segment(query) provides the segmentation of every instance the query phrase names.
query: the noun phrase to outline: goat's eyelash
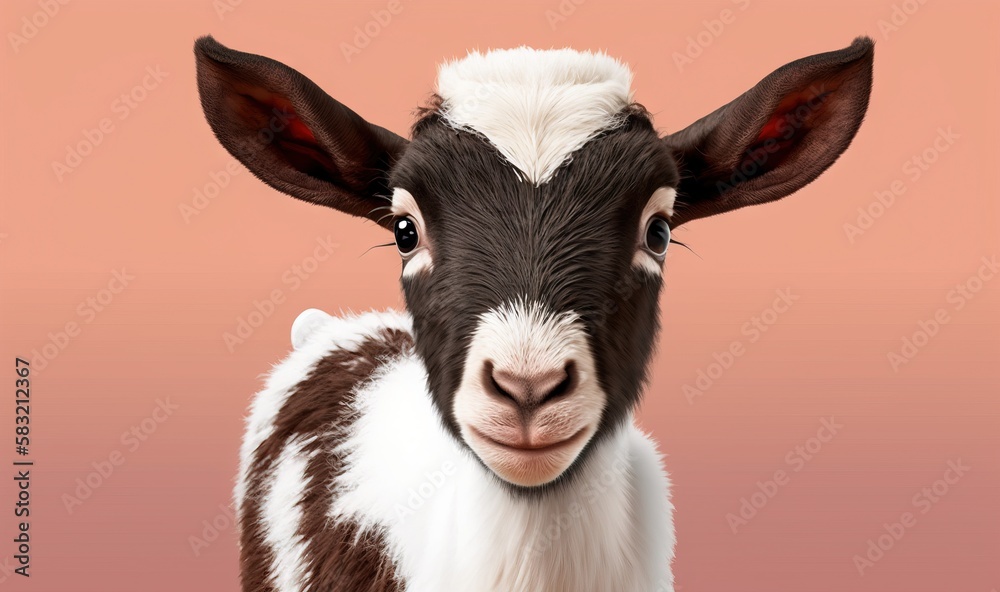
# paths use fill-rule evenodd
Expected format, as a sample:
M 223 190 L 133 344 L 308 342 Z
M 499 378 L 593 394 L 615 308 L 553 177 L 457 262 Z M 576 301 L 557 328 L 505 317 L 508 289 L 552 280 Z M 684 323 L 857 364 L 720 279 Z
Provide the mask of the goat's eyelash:
M 669 243 L 679 245 L 685 248 L 700 258 L 701 258 L 699 254 L 693 250 L 690 246 L 682 242 L 676 240 L 672 238 L 670 238 Z
M 388 243 L 380 244 L 372 246 L 365 250 L 359 257 L 362 257 L 370 251 L 377 248 L 387 247 L 391 246 L 395 246 L 395 242 L 390 242 Z

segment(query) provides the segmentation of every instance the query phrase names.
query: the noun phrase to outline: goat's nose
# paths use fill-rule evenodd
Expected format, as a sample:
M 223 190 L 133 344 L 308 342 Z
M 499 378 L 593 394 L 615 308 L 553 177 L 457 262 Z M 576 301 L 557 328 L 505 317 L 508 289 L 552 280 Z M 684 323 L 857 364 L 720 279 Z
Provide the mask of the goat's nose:
M 520 408 L 534 408 L 568 395 L 574 390 L 578 381 L 575 365 L 571 360 L 561 367 L 526 372 L 494 367 L 491 363 L 487 362 L 485 371 L 489 389 L 497 396 L 511 400 Z

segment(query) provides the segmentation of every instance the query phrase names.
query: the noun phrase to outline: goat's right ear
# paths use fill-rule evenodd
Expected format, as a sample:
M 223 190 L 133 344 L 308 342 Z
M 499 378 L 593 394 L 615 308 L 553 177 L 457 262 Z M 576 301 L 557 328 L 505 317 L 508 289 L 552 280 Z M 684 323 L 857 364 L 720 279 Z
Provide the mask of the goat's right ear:
M 274 60 L 228 49 L 207 35 L 195 43 L 198 84 L 202 106 L 209 123 L 222 145 L 255 175 L 274 188 L 305 201 L 334 208 L 353 215 L 368 218 L 388 228 L 391 223 L 387 214 L 389 202 L 388 169 L 408 145 L 407 140 L 385 129 L 367 122 L 353 111 L 328 95 L 304 75 Z

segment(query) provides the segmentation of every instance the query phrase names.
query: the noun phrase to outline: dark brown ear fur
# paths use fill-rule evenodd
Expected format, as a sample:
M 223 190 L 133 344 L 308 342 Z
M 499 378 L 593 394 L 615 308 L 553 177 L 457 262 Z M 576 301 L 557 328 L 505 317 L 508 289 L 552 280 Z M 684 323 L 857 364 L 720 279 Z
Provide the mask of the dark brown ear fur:
M 688 221 L 782 198 L 805 186 L 829 167 L 848 146 L 857 132 L 866 112 L 871 91 L 874 45 L 870 38 L 860 36 L 846 49 L 811 56 L 790 63 L 776 70 L 740 97 L 684 129 L 664 138 L 678 160 L 682 178 L 678 191 L 677 214 L 670 220 L 674 227 Z
M 388 228 L 391 219 L 386 215 L 390 190 L 387 184 L 388 169 L 407 146 L 406 140 L 387 130 L 367 122 L 350 109 L 332 98 L 302 74 L 274 60 L 228 49 L 207 35 L 195 43 L 198 83 L 202 106 L 209 123 L 222 145 L 258 177 L 273 187 L 300 199 L 378 221 Z

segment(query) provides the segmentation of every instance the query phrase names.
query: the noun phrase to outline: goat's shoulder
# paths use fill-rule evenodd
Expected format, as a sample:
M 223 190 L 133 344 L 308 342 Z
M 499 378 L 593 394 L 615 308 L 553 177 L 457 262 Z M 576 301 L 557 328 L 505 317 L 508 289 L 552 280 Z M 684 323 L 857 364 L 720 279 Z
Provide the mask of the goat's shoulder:
M 395 360 L 408 354 L 412 348 L 409 318 L 392 312 L 336 317 L 312 309 L 301 314 L 292 327 L 293 352 L 270 373 L 264 389 L 254 397 L 241 452 L 241 469 L 235 494 L 240 522 L 242 575 L 244 590 L 348 590 L 366 592 L 387 592 L 401 589 L 381 536 L 376 533 L 361 533 L 357 525 L 347 521 L 332 522 L 329 518 L 335 479 L 344 466 L 336 451 L 354 421 L 354 395 Z

